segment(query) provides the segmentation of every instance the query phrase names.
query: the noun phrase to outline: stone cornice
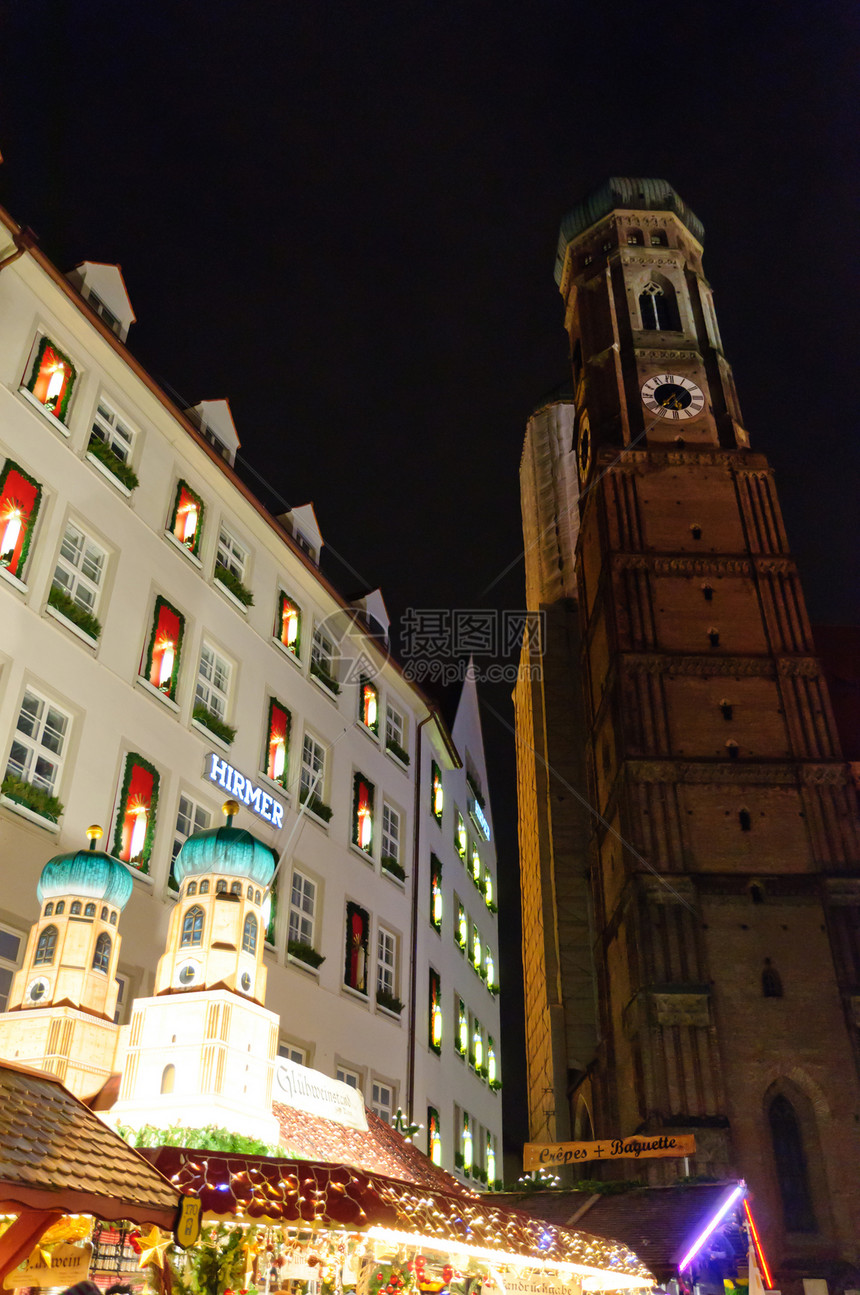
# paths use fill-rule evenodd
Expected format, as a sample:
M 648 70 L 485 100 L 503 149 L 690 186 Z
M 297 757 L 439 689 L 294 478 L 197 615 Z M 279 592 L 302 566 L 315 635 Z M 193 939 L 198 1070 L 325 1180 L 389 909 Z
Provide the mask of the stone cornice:
M 848 780 L 848 768 L 841 763 L 766 764 L 715 763 L 683 761 L 628 760 L 624 765 L 630 780 L 641 783 L 684 784 L 795 786 L 847 785 Z
M 768 657 L 669 656 L 657 654 L 625 654 L 621 659 L 621 668 L 628 673 L 645 673 L 655 675 L 687 675 L 701 677 L 774 677 L 776 672 L 774 660 Z M 793 673 L 786 669 L 785 674 Z

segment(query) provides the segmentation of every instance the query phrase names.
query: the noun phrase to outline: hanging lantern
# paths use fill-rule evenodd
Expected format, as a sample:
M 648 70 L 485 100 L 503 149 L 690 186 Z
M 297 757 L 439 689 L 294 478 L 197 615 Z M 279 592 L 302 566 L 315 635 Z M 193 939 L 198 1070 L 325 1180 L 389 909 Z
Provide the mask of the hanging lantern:
M 0 564 L 7 567 L 12 563 L 24 524 L 24 511 L 16 501 L 12 500 L 5 514 L 5 523 L 2 541 L 0 541 Z

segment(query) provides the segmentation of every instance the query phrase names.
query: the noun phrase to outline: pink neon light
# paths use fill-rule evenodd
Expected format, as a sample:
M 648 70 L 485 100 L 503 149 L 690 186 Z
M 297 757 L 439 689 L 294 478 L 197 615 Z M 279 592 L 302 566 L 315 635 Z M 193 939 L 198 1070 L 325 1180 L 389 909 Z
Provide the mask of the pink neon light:
M 745 1185 L 742 1181 L 735 1187 L 716 1212 L 707 1226 L 702 1232 L 679 1265 L 679 1272 L 683 1272 L 698 1252 L 704 1243 L 713 1232 L 732 1206 L 745 1191 Z

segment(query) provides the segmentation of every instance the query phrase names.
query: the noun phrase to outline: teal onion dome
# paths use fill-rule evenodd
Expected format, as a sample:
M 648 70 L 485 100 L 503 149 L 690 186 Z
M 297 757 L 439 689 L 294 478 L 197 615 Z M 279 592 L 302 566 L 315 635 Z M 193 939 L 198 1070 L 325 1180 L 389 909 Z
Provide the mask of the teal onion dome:
M 179 886 L 185 878 L 205 874 L 213 874 L 245 878 L 265 888 L 272 879 L 278 856 L 276 852 L 244 829 L 224 826 L 199 832 L 188 838 L 182 846 L 176 858 L 173 872 Z
M 37 893 L 40 904 L 46 900 L 73 895 L 103 902 L 122 910 L 131 896 L 133 888 L 132 878 L 127 868 L 117 859 L 102 851 L 83 849 L 73 852 L 59 855 L 49 861 L 42 870 L 37 886 Z
M 615 209 L 673 211 L 700 244 L 704 239 L 704 226 L 667 181 L 653 178 L 614 177 L 586 197 L 565 216 L 561 223 L 555 269 L 556 283 L 560 285 L 567 248 L 571 241 Z

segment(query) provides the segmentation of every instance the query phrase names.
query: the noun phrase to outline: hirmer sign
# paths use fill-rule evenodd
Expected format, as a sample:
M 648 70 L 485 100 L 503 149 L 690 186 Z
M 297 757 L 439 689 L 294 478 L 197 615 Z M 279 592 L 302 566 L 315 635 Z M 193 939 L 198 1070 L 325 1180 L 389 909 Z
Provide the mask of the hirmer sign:
M 247 778 L 226 761 L 212 752 L 207 756 L 206 777 L 275 828 L 283 827 L 284 806 L 275 798 Z

